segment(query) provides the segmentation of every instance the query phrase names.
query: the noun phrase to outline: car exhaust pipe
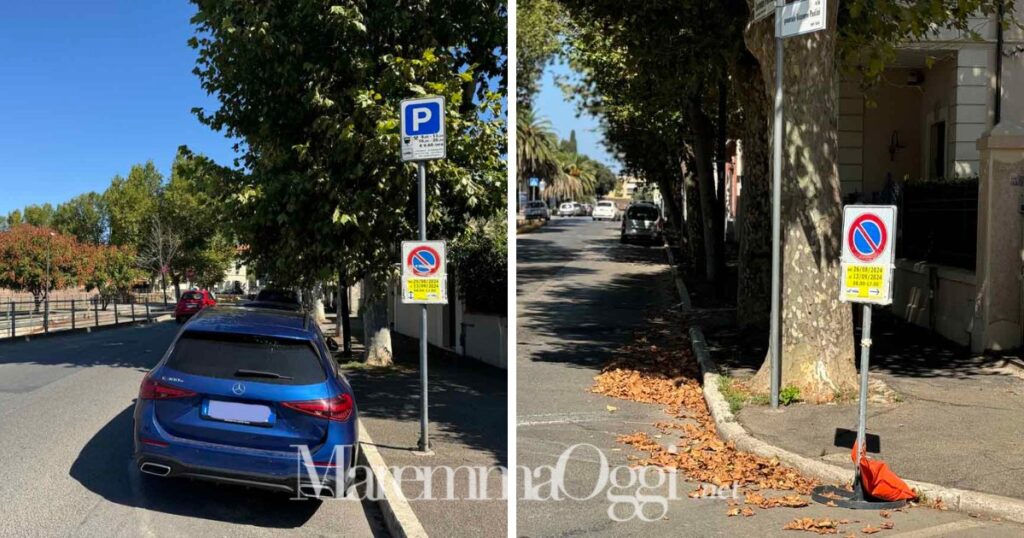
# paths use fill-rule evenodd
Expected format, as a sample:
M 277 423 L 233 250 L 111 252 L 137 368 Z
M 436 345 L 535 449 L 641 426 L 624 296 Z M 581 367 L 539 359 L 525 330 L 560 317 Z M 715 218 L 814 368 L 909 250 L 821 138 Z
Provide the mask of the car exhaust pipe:
M 162 477 L 168 476 L 171 470 L 169 466 L 155 463 L 145 462 L 140 465 L 139 470 L 144 473 Z
M 328 486 L 321 486 L 318 488 L 310 484 L 303 484 L 299 486 L 299 491 L 302 495 L 302 496 L 315 498 L 324 497 L 335 497 L 334 492 L 332 488 Z

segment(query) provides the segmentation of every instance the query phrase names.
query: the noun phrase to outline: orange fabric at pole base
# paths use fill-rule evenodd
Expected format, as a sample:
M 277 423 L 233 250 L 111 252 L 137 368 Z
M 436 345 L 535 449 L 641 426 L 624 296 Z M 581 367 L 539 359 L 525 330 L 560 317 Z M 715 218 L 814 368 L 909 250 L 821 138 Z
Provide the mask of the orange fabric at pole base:
M 878 499 L 889 501 L 911 500 L 917 497 L 913 490 L 893 472 L 885 462 L 870 459 L 865 455 L 858 465 L 860 472 L 862 487 L 866 494 Z M 857 445 L 855 444 L 851 453 L 851 460 L 856 462 L 857 452 Z

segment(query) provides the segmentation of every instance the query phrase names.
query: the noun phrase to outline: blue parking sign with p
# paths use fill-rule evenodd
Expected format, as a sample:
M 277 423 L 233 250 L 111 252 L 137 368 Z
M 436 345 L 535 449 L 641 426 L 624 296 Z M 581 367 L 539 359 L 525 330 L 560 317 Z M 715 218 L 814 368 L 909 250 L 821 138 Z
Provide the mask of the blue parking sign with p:
M 441 129 L 441 104 L 435 101 L 411 104 L 405 108 L 405 117 L 403 122 L 404 130 L 404 135 L 410 136 L 431 135 L 440 133 Z
M 445 108 L 445 99 L 441 96 L 429 96 L 402 100 L 400 108 L 401 157 L 403 161 L 420 161 L 444 159 L 446 155 Z

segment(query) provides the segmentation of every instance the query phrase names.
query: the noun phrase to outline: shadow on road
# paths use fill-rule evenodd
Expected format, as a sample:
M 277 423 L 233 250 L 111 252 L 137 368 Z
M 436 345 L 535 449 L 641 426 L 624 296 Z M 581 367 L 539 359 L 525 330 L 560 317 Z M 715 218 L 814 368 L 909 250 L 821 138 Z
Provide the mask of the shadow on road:
M 134 404 L 124 409 L 93 436 L 83 448 L 72 465 L 69 474 L 89 490 L 114 503 L 168 514 L 270 528 L 296 528 L 306 523 L 319 508 L 323 501 L 314 500 L 292 501 L 287 494 L 184 479 L 163 479 L 142 474 L 135 470 L 132 460 L 132 429 Z M 325 502 L 351 502 L 338 500 Z
M 507 371 L 470 359 L 466 359 L 432 346 L 429 350 L 429 420 L 437 425 L 443 434 L 473 449 L 487 452 L 503 465 L 507 465 Z M 392 332 L 395 368 L 362 368 L 345 372 L 356 394 L 360 416 L 366 418 L 377 418 L 418 423 L 420 416 L 420 384 L 417 340 Z M 392 448 L 413 450 L 414 445 Z
M 531 334 L 545 338 L 544 344 L 534 351 L 530 347 L 537 343 L 524 340 L 522 335 L 517 345 L 521 354 L 525 352 L 533 361 L 561 363 L 585 368 L 600 369 L 619 345 L 630 338 L 634 330 L 648 325 L 663 307 L 676 301 L 670 287 L 671 277 L 663 248 L 619 243 L 617 237 L 586 240 L 584 252 L 561 254 L 536 253 L 519 247 L 520 264 L 517 269 L 518 293 L 528 292 L 540 283 L 530 283 L 535 264 L 547 262 L 560 269 L 555 282 L 545 292 L 548 299 L 541 301 L 523 301 L 517 324 L 524 329 L 520 334 Z M 609 279 L 600 277 L 597 271 L 589 269 L 574 271 L 575 267 L 562 267 L 585 252 L 602 263 L 640 264 L 648 267 L 642 271 L 630 271 L 627 266 L 616 268 L 617 275 Z M 557 251 L 562 247 L 542 245 L 550 251 Z

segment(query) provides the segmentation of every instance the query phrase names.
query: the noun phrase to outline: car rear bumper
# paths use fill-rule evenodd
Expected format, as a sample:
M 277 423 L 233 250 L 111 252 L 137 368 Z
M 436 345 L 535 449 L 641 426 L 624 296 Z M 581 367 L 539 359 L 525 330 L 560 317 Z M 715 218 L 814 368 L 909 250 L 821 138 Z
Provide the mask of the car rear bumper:
M 313 483 L 310 473 L 315 470 L 319 482 L 336 492 L 357 460 L 358 434 L 355 416 L 351 418 L 352 423 L 338 424 L 336 430 L 328 434 L 328 442 L 321 445 L 308 447 L 310 460 L 304 460 L 298 448 L 293 451 L 267 450 L 211 443 L 176 437 L 165 430 L 154 417 L 151 407 L 142 400 L 136 408 L 134 434 L 134 458 L 136 467 L 142 471 L 167 477 L 186 477 L 292 493 L 297 493 L 300 485 Z M 146 464 L 156 464 L 168 467 L 166 475 L 142 468 Z M 305 465 L 311 461 L 314 465 L 312 470 Z M 351 442 L 333 442 L 344 439 Z
M 313 485 L 313 480 L 305 473 L 294 472 L 291 476 L 283 476 L 244 472 L 236 470 L 208 467 L 182 462 L 170 457 L 141 453 L 136 455 L 135 464 L 143 472 L 169 478 L 189 478 L 227 484 L 258 488 L 292 494 L 298 494 L 301 486 Z M 316 470 L 320 486 L 326 487 L 335 492 L 342 492 L 347 469 L 335 468 L 330 469 L 317 467 Z M 161 474 L 166 467 L 166 474 Z

